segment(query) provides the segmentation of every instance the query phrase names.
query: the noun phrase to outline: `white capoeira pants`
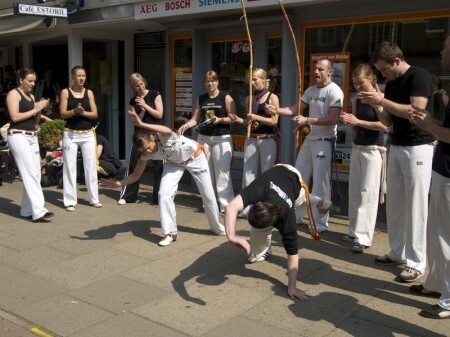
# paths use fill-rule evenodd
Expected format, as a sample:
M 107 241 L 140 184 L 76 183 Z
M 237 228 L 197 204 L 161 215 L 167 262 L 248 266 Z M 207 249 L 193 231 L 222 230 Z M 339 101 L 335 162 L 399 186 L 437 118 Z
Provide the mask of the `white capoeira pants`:
M 199 134 L 197 141 L 201 144 L 203 144 L 208 159 L 209 169 L 211 177 L 211 181 L 216 183 L 215 184 L 220 211 L 223 212 L 225 208 L 234 197 L 234 192 L 230 173 L 231 169 L 232 153 L 232 142 L 231 135 L 215 136 L 208 136 Z
M 163 234 L 177 233 L 177 227 L 176 212 L 174 198 L 177 192 L 179 182 L 182 177 L 185 170 L 187 169 L 193 178 L 199 190 L 203 202 L 205 213 L 207 217 L 211 231 L 218 235 L 225 235 L 225 228 L 218 220 L 219 212 L 218 207 L 208 167 L 208 162 L 203 151 L 199 156 L 187 163 L 177 164 L 171 162 L 167 160 L 164 167 L 159 194 L 159 204 L 161 223 Z
M 387 255 L 394 261 L 406 261 L 407 266 L 415 269 L 421 272 L 425 272 L 426 262 L 426 232 L 428 213 L 428 196 L 431 178 L 431 172 L 433 152 L 433 144 L 412 146 L 397 146 L 391 145 L 389 154 L 387 174 L 386 212 L 389 244 L 391 249 Z
M 313 178 L 313 187 L 310 193 L 325 200 L 330 200 L 331 196 L 331 187 L 330 183 L 332 155 L 332 142 L 324 139 L 314 140 L 305 139 L 305 140 L 298 154 L 295 166 L 301 174 L 305 182 L 310 186 L 310 179 Z M 312 215 L 315 221 L 317 229 L 320 232 L 328 229 L 328 225 L 329 211 L 324 215 L 320 214 L 315 206 L 312 210 Z
M 382 155 L 378 146 L 361 146 L 354 144 L 352 148 L 350 163 L 349 194 L 349 219 L 348 236 L 355 237 L 355 242 L 359 243 L 365 246 L 371 246 L 373 238 L 376 222 L 379 202 L 382 162 L 383 162 Z M 386 150 L 383 146 L 382 151 Z
M 269 226 L 270 227 L 259 229 L 251 227 L 250 232 L 250 240 L 251 252 L 248 260 L 252 263 L 256 261 L 262 256 L 270 249 L 273 227 Z M 303 216 L 307 213 L 306 196 L 305 190 L 301 187 L 300 193 L 294 204 L 295 210 L 297 216 Z M 301 183 L 302 177 L 300 173 L 297 169 L 290 165 L 282 164 L 285 167 L 296 173 L 298 176 Z M 310 195 L 311 206 L 315 206 L 320 200 L 320 198 Z
M 425 289 L 442 293 L 438 304 L 445 309 L 450 310 L 450 211 L 450 178 L 447 178 L 433 171 L 432 176 L 431 194 L 429 206 L 429 210 L 427 230 L 427 254 L 429 270 L 429 274 L 424 284 Z
M 97 164 L 96 147 L 96 140 L 94 131 L 90 130 L 86 132 L 74 132 L 65 130 L 63 136 L 63 193 L 64 205 L 65 207 L 77 205 L 77 159 L 78 147 L 80 147 L 82 155 L 85 179 L 86 187 L 88 192 L 90 205 L 96 205 L 99 201 Z
M 44 207 L 45 201 L 41 185 L 41 176 L 40 153 L 37 135 L 11 134 L 8 137 L 8 145 L 14 157 L 15 162 L 20 173 L 23 183 L 23 188 L 22 203 L 20 211 L 20 215 L 23 217 L 27 217 L 32 216 L 33 221 L 34 220 L 41 218 L 48 210 Z
M 246 187 L 262 173 L 274 166 L 276 157 L 277 146 L 274 138 L 267 139 L 247 138 L 244 145 L 244 156 L 243 173 L 242 188 Z

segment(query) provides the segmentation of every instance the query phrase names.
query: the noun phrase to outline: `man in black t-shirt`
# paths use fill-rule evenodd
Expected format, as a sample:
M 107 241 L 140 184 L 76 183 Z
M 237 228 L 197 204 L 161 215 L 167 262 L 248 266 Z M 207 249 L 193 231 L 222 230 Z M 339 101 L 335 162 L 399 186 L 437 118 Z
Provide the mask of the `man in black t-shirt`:
M 410 122 L 430 132 L 439 140 L 433 160 L 432 184 L 430 194 L 427 235 L 427 251 L 429 274 L 423 285 L 414 285 L 409 288 L 414 293 L 428 296 L 439 297 L 438 303 L 425 308 L 419 313 L 423 316 L 437 319 L 450 318 L 450 228 L 449 224 L 450 212 L 450 103 L 448 103 L 443 123 L 435 119 L 426 110 L 413 107 L 409 114 Z M 441 54 L 442 58 L 442 68 L 450 70 L 450 34 L 446 40 Z
M 379 118 L 387 127 L 392 125 L 391 142 L 388 161 L 387 175 L 386 212 L 390 250 L 386 255 L 375 258 L 375 263 L 382 265 L 407 264 L 399 276 L 402 282 L 413 282 L 424 274 L 426 266 L 426 231 L 429 188 L 430 184 L 434 137 L 429 133 L 410 123 L 408 112 L 413 105 L 432 112 L 433 85 L 431 75 L 425 69 L 409 65 L 405 60 L 401 49 L 395 44 L 391 42 L 383 42 L 376 49 L 372 58 L 372 64 L 388 79 L 384 96 L 380 91 L 370 92 L 362 92 L 357 95 L 363 103 L 378 105 L 384 109 L 377 112 Z
M 278 229 L 282 238 L 283 245 L 288 257 L 288 293 L 291 298 L 295 298 L 305 301 L 309 299 L 307 295 L 296 287 L 298 268 L 298 259 L 296 211 L 305 213 L 305 207 L 306 194 L 301 185 L 302 181 L 300 173 L 291 165 L 279 164 L 267 170 L 239 193 L 229 204 L 225 209 L 225 227 L 228 240 L 239 247 L 244 248 L 249 256 L 249 262 L 263 261 L 271 256 L 271 239 L 273 227 Z M 251 226 L 250 243 L 244 238 L 236 236 L 235 225 L 238 213 L 248 206 L 251 206 L 248 215 L 248 220 Z M 321 214 L 325 214 L 331 206 L 331 201 L 310 195 L 311 204 L 316 206 Z

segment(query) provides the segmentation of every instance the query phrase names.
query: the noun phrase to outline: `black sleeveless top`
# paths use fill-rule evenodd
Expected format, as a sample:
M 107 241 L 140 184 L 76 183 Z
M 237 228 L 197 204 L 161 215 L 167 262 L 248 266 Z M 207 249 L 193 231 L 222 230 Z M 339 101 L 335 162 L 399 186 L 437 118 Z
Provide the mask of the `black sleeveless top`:
M 378 131 L 368 129 L 360 126 L 356 126 L 354 130 L 354 144 L 359 145 L 384 145 L 384 140 L 383 133 Z M 357 98 L 356 105 L 356 115 L 355 115 L 358 119 L 373 122 L 379 121 L 376 112 L 373 107 L 368 104 L 364 104 Z
M 153 90 L 149 90 L 147 94 L 147 95 L 144 96 L 144 100 L 147 105 L 154 109 L 156 109 L 155 103 L 155 99 L 161 94 L 157 91 Z M 153 116 L 146 112 L 143 117 L 143 122 L 149 124 L 157 124 L 162 125 L 163 123 L 163 118 L 159 119 Z M 130 99 L 129 104 L 131 106 L 135 109 L 135 112 L 139 115 L 142 109 L 140 105 L 135 102 L 135 100 L 137 96 L 135 95 Z M 140 128 L 136 126 L 135 126 L 135 131 Z
M 199 96 L 199 106 L 201 110 L 201 118 L 200 123 L 210 118 L 209 114 L 216 116 L 218 118 L 223 118 L 227 117 L 225 98 L 226 98 L 226 93 L 220 92 L 215 98 L 210 98 L 208 93 L 203 94 Z M 231 134 L 230 125 L 221 123 L 215 124 L 217 125 L 210 124 L 198 132 L 202 135 L 213 136 L 227 135 Z
M 36 125 L 35 118 L 36 117 L 32 116 L 28 118 L 19 122 L 15 123 L 11 120 L 9 129 L 16 129 L 30 131 L 35 131 L 36 129 Z M 35 103 L 34 99 L 29 95 L 24 96 L 21 92 L 21 91 L 16 88 L 15 90 L 20 94 L 21 98 L 20 102 L 19 103 L 19 113 L 24 113 L 34 109 Z
M 65 127 L 74 130 L 89 130 L 93 128 L 93 120 L 84 116 L 73 116 L 66 119 L 66 123 Z M 74 97 L 70 89 L 68 87 L 68 96 L 67 111 L 71 110 L 77 107 L 80 102 L 85 111 L 91 111 L 91 107 L 89 102 L 88 93 L 88 89 L 85 89 L 84 94 L 82 98 L 78 98 Z
M 271 134 L 269 135 L 275 134 L 275 128 L 271 126 L 258 122 L 253 122 L 252 125 L 251 129 L 251 133 L 256 135 Z M 258 108 L 256 112 L 253 112 L 260 116 L 265 117 L 270 117 L 270 115 L 266 113 L 265 106 L 267 104 L 269 104 L 272 93 L 269 93 L 265 102 L 261 103 L 258 104 Z

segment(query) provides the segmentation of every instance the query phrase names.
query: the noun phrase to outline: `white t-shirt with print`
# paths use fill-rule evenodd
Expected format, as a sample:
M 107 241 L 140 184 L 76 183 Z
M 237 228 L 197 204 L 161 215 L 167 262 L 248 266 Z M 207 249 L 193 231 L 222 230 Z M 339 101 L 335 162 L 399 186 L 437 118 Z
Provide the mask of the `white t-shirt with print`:
M 309 106 L 309 117 L 314 118 L 322 118 L 329 115 L 329 108 L 342 108 L 344 95 L 340 87 L 332 81 L 331 83 L 324 87 L 319 88 L 315 85 L 308 88 L 306 90 L 301 98 L 301 101 Z M 315 140 L 322 138 L 332 138 L 337 136 L 337 125 L 329 125 L 325 126 L 317 125 L 311 125 L 311 130 L 306 139 Z

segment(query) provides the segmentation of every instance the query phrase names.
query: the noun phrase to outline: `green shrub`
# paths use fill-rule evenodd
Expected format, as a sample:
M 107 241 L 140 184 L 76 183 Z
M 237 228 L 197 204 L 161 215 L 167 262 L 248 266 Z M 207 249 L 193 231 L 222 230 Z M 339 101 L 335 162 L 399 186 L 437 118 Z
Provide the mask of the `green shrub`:
M 61 119 L 55 119 L 50 121 L 46 121 L 40 125 L 40 130 L 38 134 L 38 138 L 39 144 L 42 147 L 50 149 L 51 148 L 57 147 L 62 139 L 63 132 L 65 124 L 65 121 Z

